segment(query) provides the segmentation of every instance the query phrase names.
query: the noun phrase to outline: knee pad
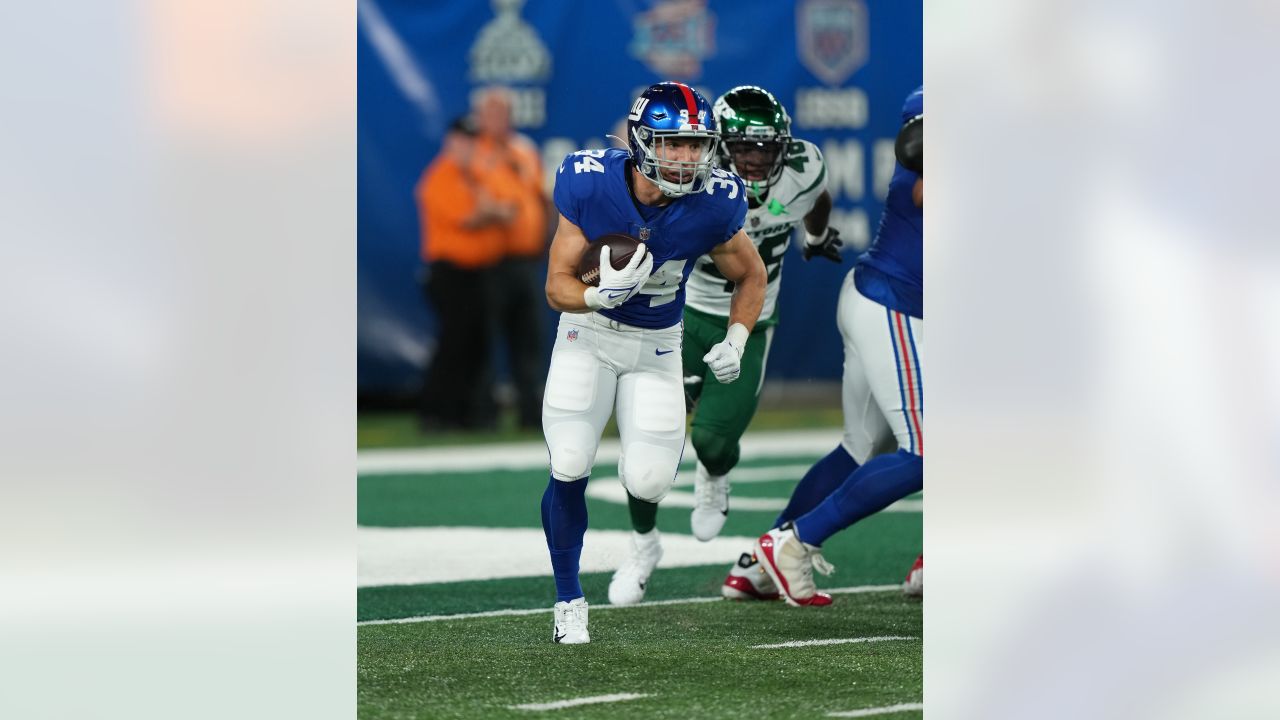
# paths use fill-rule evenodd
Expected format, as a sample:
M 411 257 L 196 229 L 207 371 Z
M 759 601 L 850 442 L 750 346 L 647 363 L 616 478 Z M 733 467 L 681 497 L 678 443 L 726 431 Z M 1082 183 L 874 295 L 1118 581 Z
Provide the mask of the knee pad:
M 740 455 L 740 449 L 738 441 L 719 432 L 712 430 L 695 426 L 692 432 L 691 440 L 699 461 L 713 475 L 725 475 L 738 463 Z
M 548 423 L 545 432 L 550 458 L 551 474 L 556 480 L 571 481 L 589 476 L 593 464 L 597 446 L 597 437 L 590 423 L 578 421 Z
M 679 462 L 679 454 L 675 450 L 642 442 L 634 442 L 627 445 L 621 469 L 622 481 L 629 494 L 642 501 L 655 503 L 660 501 L 668 492 L 674 481 Z

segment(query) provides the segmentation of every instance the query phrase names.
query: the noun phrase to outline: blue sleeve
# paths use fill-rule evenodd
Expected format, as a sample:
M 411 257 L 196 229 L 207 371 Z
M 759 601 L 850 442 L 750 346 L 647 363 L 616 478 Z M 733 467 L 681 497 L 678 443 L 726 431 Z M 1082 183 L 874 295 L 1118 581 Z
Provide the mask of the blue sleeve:
M 584 190 L 580 185 L 577 173 L 571 171 L 573 154 L 569 154 L 562 162 L 557 172 L 553 192 L 554 203 L 560 213 L 576 225 L 581 226 L 580 215 L 581 201 Z
M 743 228 L 748 209 L 747 193 L 745 187 L 745 183 L 738 177 L 734 175 L 733 180 L 738 184 L 738 192 L 734 201 L 730 201 L 732 204 L 732 210 L 727 228 L 727 234 L 721 242 L 725 242 L 732 238 L 737 232 Z

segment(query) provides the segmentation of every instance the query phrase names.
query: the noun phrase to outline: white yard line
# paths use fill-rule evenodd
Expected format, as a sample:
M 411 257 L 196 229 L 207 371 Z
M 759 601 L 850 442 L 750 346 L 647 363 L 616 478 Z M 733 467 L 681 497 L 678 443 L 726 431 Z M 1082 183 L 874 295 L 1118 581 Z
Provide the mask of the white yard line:
M 500 469 L 521 469 L 545 467 L 549 461 L 545 443 L 525 443 L 489 444 L 432 448 L 384 449 L 360 451 L 357 456 L 357 475 L 365 475 L 418 472 L 477 471 Z M 823 454 L 833 449 L 841 441 L 842 431 L 837 428 L 784 431 L 746 434 L 741 441 L 741 457 L 745 459 Z M 596 455 L 596 462 L 616 462 L 620 453 L 620 442 L 614 438 L 601 443 Z M 691 460 L 693 454 L 691 450 L 685 455 Z
M 821 646 L 856 643 L 863 643 L 904 640 L 919 640 L 917 636 L 875 636 L 875 637 L 810 640 L 798 641 L 793 641 L 775 644 L 768 644 L 751 646 L 751 649 L 773 649 Z
M 392 586 L 534 576 L 551 577 L 553 573 L 542 528 L 428 527 L 357 527 L 357 587 Z M 708 542 L 700 542 L 691 535 L 676 533 L 663 533 L 662 542 L 666 552 L 659 568 L 723 564 L 726 569 L 756 543 L 756 537 L 722 535 Z M 613 572 L 630 556 L 633 531 L 629 530 L 587 530 L 580 565 L 580 572 Z
M 923 710 L 925 706 L 921 703 L 906 703 L 891 706 L 827 713 L 827 717 L 842 717 L 846 718 L 857 717 L 868 717 L 878 715 L 888 714 L 914 710 Z
M 410 624 L 414 623 L 471 619 L 478 618 L 550 614 L 552 608 L 536 608 L 532 609 L 514 609 L 455 614 L 358 621 L 357 626 L 395 624 Z M 590 605 L 592 613 L 609 610 L 692 603 L 701 603 L 722 601 L 721 597 L 697 597 L 643 602 L 630 606 L 615 606 L 607 604 Z M 900 591 L 900 584 L 876 585 L 827 589 L 823 591 L 832 594 L 854 594 L 896 591 Z
M 627 492 L 618 477 L 591 478 L 587 486 L 587 497 L 615 504 L 627 505 Z M 735 469 L 729 477 L 732 484 L 768 481 L 760 479 L 797 481 L 809 470 L 807 466 L 791 474 L 784 474 L 772 468 Z M 777 512 L 785 508 L 789 502 L 789 497 L 757 497 L 733 495 L 730 501 L 730 508 L 736 510 Z M 690 491 L 673 489 L 662 499 L 663 507 L 694 508 L 695 494 Z M 891 513 L 921 513 L 923 509 L 923 499 L 901 499 L 880 511 Z M 694 473 L 682 471 L 682 475 L 673 487 L 692 486 Z M 749 478 L 739 478 L 749 472 L 754 472 Z M 795 466 L 783 466 L 779 469 L 791 468 Z
M 535 711 L 546 711 L 591 704 L 608 703 L 637 699 L 651 696 L 651 694 L 619 693 L 608 695 L 584 697 L 545 703 L 536 703 L 508 706 L 508 709 Z

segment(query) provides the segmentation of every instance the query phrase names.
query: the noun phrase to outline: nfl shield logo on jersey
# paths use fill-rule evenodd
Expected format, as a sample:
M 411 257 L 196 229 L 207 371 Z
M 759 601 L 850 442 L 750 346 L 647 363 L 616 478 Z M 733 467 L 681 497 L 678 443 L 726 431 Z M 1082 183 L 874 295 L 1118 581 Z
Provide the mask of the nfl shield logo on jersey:
M 643 227 L 639 229 L 638 235 L 638 239 L 642 242 L 648 242 L 651 232 L 649 227 Z
M 567 336 L 568 341 L 572 342 L 576 340 L 578 336 L 578 329 L 572 329 L 568 331 Z

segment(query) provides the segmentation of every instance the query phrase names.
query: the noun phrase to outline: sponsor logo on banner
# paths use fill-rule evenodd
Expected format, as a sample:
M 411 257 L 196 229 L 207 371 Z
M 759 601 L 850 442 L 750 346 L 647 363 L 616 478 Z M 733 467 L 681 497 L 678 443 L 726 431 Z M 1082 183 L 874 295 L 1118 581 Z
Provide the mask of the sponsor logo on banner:
M 867 7 L 862 0 L 803 0 L 797 6 L 796 32 L 799 58 L 806 68 L 829 86 L 839 86 L 867 62 L 869 54 L 869 36 Z
M 649 11 L 633 16 L 633 36 L 629 49 L 632 56 L 643 62 L 656 73 L 663 76 L 693 79 L 701 75 L 702 61 L 715 52 L 715 16 L 706 7 L 706 0 L 667 0 L 659 3 Z
M 514 96 L 513 119 L 516 127 L 540 127 L 545 123 L 546 105 L 544 88 L 526 85 L 542 84 L 551 78 L 552 70 L 552 56 L 534 27 L 521 18 L 520 12 L 525 0 L 490 0 L 496 17 L 484 25 L 476 36 L 469 53 L 470 79 L 475 84 L 504 84 L 512 87 Z

